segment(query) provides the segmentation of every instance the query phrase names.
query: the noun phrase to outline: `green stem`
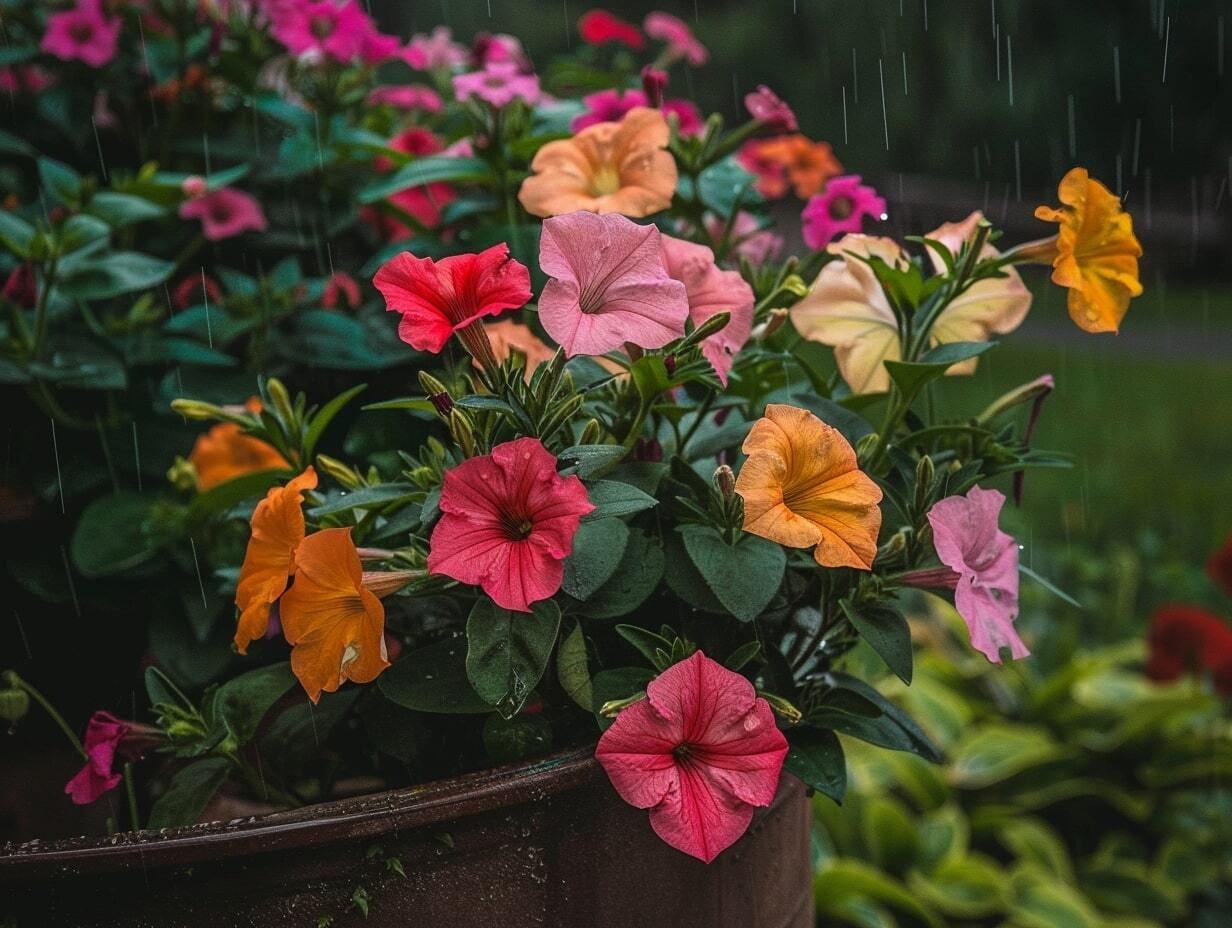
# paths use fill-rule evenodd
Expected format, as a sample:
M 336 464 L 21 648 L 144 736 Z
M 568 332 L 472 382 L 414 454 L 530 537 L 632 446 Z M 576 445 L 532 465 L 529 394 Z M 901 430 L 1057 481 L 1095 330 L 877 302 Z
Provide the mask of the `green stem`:
M 17 678 L 15 682 L 21 688 L 42 707 L 47 714 L 59 727 L 79 755 L 85 760 L 89 759 L 79 738 L 63 717 L 47 699 L 43 696 L 39 690 L 23 679 Z
M 712 406 L 716 393 L 713 389 L 710 389 L 698 408 L 695 419 L 678 445 L 678 452 L 682 455 Z
M 133 831 L 141 831 L 141 823 L 139 815 L 136 790 L 135 786 L 133 766 L 132 762 L 125 762 L 123 772 L 128 810 Z
M 58 256 L 53 256 L 48 263 L 35 312 L 33 343 L 31 349 L 31 355 L 34 360 L 40 360 L 46 338 L 48 322 L 47 308 L 49 301 L 49 297 L 53 287 L 58 261 Z

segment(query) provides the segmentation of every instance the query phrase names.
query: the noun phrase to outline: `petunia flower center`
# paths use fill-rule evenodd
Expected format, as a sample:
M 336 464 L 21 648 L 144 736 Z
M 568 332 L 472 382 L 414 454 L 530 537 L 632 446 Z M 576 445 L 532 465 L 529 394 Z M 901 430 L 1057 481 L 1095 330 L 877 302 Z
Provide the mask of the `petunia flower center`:
M 844 196 L 837 196 L 832 199 L 828 205 L 828 209 L 831 217 L 837 220 L 843 220 L 850 217 L 854 209 L 854 204 L 851 198 Z
M 86 21 L 77 21 L 72 24 L 69 29 L 69 34 L 73 40 L 79 44 L 84 45 L 90 43 L 94 34 L 94 29 L 92 24 Z
M 230 207 L 222 203 L 215 203 L 209 208 L 210 218 L 217 223 L 226 223 L 232 219 L 232 213 Z
M 692 752 L 692 746 L 686 742 L 677 745 L 672 749 L 672 753 L 675 759 L 679 762 L 686 762 L 690 759 Z
M 333 34 L 335 27 L 335 22 L 331 17 L 318 15 L 311 17 L 309 25 L 310 30 L 314 37 L 318 39 L 325 39 Z
M 501 526 L 507 537 L 513 541 L 522 541 L 529 537 L 534 527 L 532 520 L 524 516 L 513 513 L 501 513 Z
M 590 184 L 590 192 L 592 196 L 605 196 L 614 194 L 621 189 L 621 180 L 619 172 L 614 165 L 601 165 L 592 177 Z

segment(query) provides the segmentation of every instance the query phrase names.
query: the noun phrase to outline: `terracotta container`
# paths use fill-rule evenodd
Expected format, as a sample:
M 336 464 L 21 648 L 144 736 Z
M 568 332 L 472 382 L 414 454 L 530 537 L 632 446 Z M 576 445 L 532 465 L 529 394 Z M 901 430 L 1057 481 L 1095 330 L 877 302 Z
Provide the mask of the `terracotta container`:
M 622 803 L 588 750 L 407 789 L 375 794 L 252 819 L 95 839 L 6 845 L 0 852 L 0 922 L 42 928 L 345 928 L 509 926 L 557 926 L 561 928 L 804 928 L 813 924 L 810 870 L 809 807 L 802 784 L 785 774 L 773 806 L 759 812 L 746 835 L 708 866 L 665 845 L 650 830 L 646 813 Z

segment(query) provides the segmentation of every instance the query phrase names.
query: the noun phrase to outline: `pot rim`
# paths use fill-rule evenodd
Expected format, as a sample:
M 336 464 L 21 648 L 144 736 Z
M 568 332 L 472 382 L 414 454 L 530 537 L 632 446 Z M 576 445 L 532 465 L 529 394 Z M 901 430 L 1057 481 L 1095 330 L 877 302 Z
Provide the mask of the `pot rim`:
M 375 837 L 392 831 L 413 830 L 535 800 L 595 782 L 603 776 L 592 745 L 560 751 L 531 761 L 492 768 L 415 786 L 352 797 L 237 820 L 213 822 L 158 830 L 129 831 L 106 837 L 84 837 L 45 842 L 36 839 L 22 843 L 9 842 L 0 847 L 0 883 L 22 881 L 66 872 L 100 874 L 133 867 L 147 868 L 183 865 L 203 860 L 317 846 L 340 841 Z

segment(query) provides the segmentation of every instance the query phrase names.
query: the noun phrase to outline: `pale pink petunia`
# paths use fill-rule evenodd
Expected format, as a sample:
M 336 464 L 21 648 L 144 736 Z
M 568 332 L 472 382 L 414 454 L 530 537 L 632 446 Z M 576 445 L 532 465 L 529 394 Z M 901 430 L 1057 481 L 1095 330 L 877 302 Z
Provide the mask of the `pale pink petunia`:
M 594 510 L 584 485 L 576 476 L 561 477 L 556 471 L 557 459 L 535 438 L 526 437 L 495 446 L 490 455 L 473 457 L 445 473 L 440 502 L 442 514 L 431 535 L 427 565 L 429 572 L 480 587 L 500 608 L 527 613 L 533 603 L 549 598 L 561 588 L 564 559 L 571 553 L 581 517 Z
M 520 40 L 514 36 L 507 34 L 480 33 L 472 40 L 471 56 L 477 67 L 481 67 L 495 63 L 509 63 L 523 70 L 530 70 L 530 62 Z
M 267 227 L 266 219 L 260 204 L 255 197 L 236 189 L 224 187 L 184 201 L 179 208 L 179 216 L 183 219 L 197 219 L 201 221 L 203 234 L 207 240 L 216 241 L 233 237 L 247 231 L 264 231 Z
M 110 62 L 117 54 L 118 38 L 122 24 L 120 18 L 107 14 L 101 0 L 79 0 L 74 7 L 48 16 L 46 30 L 39 45 L 42 50 L 63 60 L 79 60 L 93 68 L 101 68 Z
M 635 807 L 649 809 L 650 824 L 658 836 L 677 849 L 708 863 L 746 832 L 755 808 L 768 806 L 775 796 L 788 745 L 766 700 L 758 697 L 749 681 L 698 651 L 660 674 L 647 688 L 647 697 L 622 710 L 600 740 L 595 754 L 621 798 Z
M 574 212 L 544 220 L 540 246 L 540 266 L 550 278 L 539 300 L 540 321 L 547 332 L 571 356 L 580 354 L 597 355 L 620 348 L 627 342 L 649 349 L 658 348 L 682 336 L 689 309 L 685 286 L 668 275 L 661 256 L 661 233 L 652 225 L 639 225 L 621 215 Z
M 726 219 L 710 212 L 703 218 L 703 224 L 709 238 L 716 248 L 722 244 L 724 232 L 728 232 L 731 243 L 731 250 L 735 255 L 746 258 L 755 266 L 778 258 L 785 246 L 784 237 L 768 229 L 763 229 L 757 217 L 749 212 L 740 210 L 728 231 Z
M 706 246 L 665 235 L 661 237 L 663 258 L 669 276 L 685 285 L 690 319 L 695 328 L 719 312 L 730 312 L 730 320 L 724 328 L 703 340 L 701 352 L 714 368 L 722 384 L 726 386 L 735 356 L 747 341 L 752 327 L 754 300 L 754 292 L 738 271 L 721 269 L 717 266 L 713 251 Z
M 954 587 L 955 606 L 968 628 L 972 646 L 994 663 L 1001 663 L 1000 650 L 1007 647 L 1013 659 L 1025 657 L 1030 653 L 1013 626 L 1018 613 L 1019 574 L 1018 565 L 1018 545 L 1013 537 L 999 529 L 997 521 L 1006 497 L 999 492 L 975 486 L 965 496 L 952 496 L 938 501 L 926 515 L 932 529 L 934 546 L 941 562 L 958 575 Z
M 87 756 L 86 762 L 82 769 L 67 782 L 64 792 L 72 797 L 73 804 L 82 805 L 92 803 L 119 784 L 122 775 L 113 771 L 115 755 L 120 744 L 132 728 L 130 724 L 106 712 L 100 711 L 94 713 L 88 722 L 83 746 Z
M 539 77 L 521 72 L 515 64 L 508 62 L 495 62 L 486 65 L 480 70 L 465 74 L 456 75 L 453 79 L 453 89 L 458 100 L 463 101 L 476 97 L 499 109 L 509 105 L 515 100 L 520 99 L 529 105 L 537 103 L 540 97 Z
M 672 60 L 682 59 L 692 66 L 699 66 L 705 64 L 709 57 L 707 49 L 694 35 L 686 23 L 677 17 L 660 11 L 650 13 L 644 18 L 643 27 L 647 35 L 666 43 L 668 54 Z
M 445 26 L 438 26 L 429 34 L 417 34 L 413 36 L 403 52 L 403 58 L 410 67 L 423 71 L 450 70 L 465 63 L 469 57 L 468 50 L 462 45 L 453 41 L 451 30 Z
M 762 123 L 764 128 L 775 134 L 793 133 L 798 131 L 798 122 L 793 110 L 766 85 L 760 85 L 757 90 L 746 95 L 744 99 L 745 105 L 752 118 Z
M 824 248 L 840 234 L 861 233 L 865 217 L 880 221 L 886 219 L 886 202 L 872 187 L 862 184 L 859 174 L 830 178 L 822 192 L 810 198 L 801 214 L 803 238 L 808 246 L 816 251 Z
M 423 85 L 407 84 L 409 85 L 384 85 L 373 88 L 368 95 L 367 99 L 370 104 L 377 105 L 385 104 L 408 111 L 421 111 L 436 114 L 442 111 L 443 105 L 440 95 L 433 89 Z

